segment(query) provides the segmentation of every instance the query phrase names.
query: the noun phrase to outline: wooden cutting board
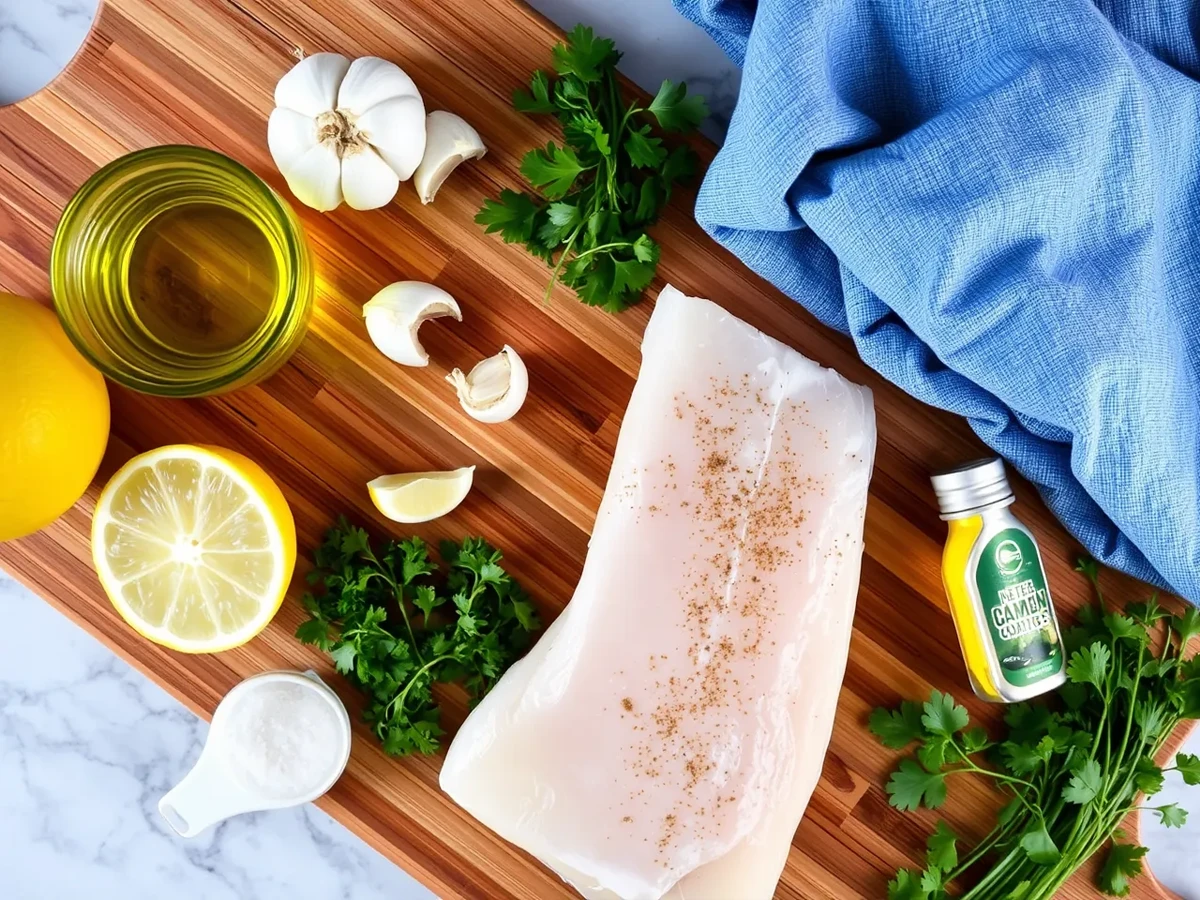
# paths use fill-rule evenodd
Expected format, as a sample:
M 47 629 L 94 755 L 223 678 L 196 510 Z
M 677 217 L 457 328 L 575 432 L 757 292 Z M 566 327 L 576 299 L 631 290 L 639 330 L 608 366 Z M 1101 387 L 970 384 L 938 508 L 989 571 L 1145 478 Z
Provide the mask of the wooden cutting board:
M 264 132 L 274 84 L 295 60 L 294 49 L 383 56 L 401 64 L 417 81 L 430 107 L 457 111 L 477 126 L 490 149 L 486 158 L 456 171 L 431 207 L 422 207 L 408 184 L 384 211 L 321 214 L 299 207 L 318 266 L 316 310 L 306 342 L 289 366 L 261 386 L 216 399 L 169 402 L 112 388 L 113 438 L 96 484 L 73 510 L 41 534 L 0 546 L 0 564 L 204 717 L 239 679 L 265 669 L 315 667 L 355 709 L 355 696 L 321 656 L 294 641 L 301 577 L 272 626 L 247 647 L 195 658 L 160 649 L 136 636 L 111 610 L 89 563 L 89 521 L 99 486 L 129 455 L 171 442 L 204 442 L 236 448 L 260 462 L 281 484 L 296 515 L 302 558 L 340 512 L 381 533 L 401 533 L 374 511 L 363 485 L 376 474 L 477 464 L 476 489 L 454 514 L 417 530 L 429 540 L 478 532 L 506 551 L 508 564 L 550 619 L 571 598 L 639 362 L 638 344 L 651 303 L 617 317 L 583 307 L 564 289 L 543 303 L 544 265 L 481 231 L 471 220 L 483 198 L 519 184 L 518 161 L 526 149 L 553 136 L 550 124 L 518 115 L 509 106 L 510 91 L 547 60 L 558 30 L 516 0 L 106 0 L 90 39 L 66 74 L 37 96 L 0 112 L 0 288 L 48 301 L 47 265 L 53 228 L 72 193 L 95 169 L 130 150 L 167 142 L 212 147 L 246 163 L 287 197 L 267 152 Z M 981 455 L 984 449 L 962 420 L 914 401 L 861 364 L 850 341 L 826 329 L 708 239 L 690 219 L 693 196 L 683 195 L 655 231 L 664 257 L 652 294 L 668 280 L 689 293 L 711 297 L 748 321 L 876 392 L 879 438 L 856 623 L 834 736 L 819 786 L 799 828 L 777 896 L 784 898 L 879 898 L 896 867 L 918 862 L 935 816 L 902 814 L 889 807 L 882 787 L 897 757 L 866 734 L 864 720 L 870 708 L 941 689 L 966 700 L 973 716 L 994 723 L 997 711 L 971 698 L 938 575 L 943 530 L 926 477 L 932 468 Z M 554 875 L 477 824 L 437 790 L 438 757 L 390 760 L 362 727 L 346 774 L 320 805 L 445 898 L 553 898 L 573 895 Z M 367 341 L 359 309 L 383 284 L 402 279 L 430 280 L 455 294 L 465 311 L 463 324 L 430 323 L 421 332 L 434 361 L 426 370 L 390 364 Z M 528 360 L 532 389 L 524 411 L 509 424 L 483 427 L 463 415 L 442 376 L 492 354 L 508 341 Z M 1060 614 L 1084 600 L 1084 584 L 1070 569 L 1077 548 L 1025 483 L 1017 482 L 1018 512 L 1040 539 Z M 945 815 L 960 834 L 980 836 L 999 800 L 984 784 L 955 783 Z M 453 695 L 446 718 L 451 729 L 463 720 L 462 696 Z M 1088 898 L 1096 892 L 1081 878 L 1061 895 Z M 1147 877 L 1134 895 L 1162 896 Z M 1137 588 L 1113 575 L 1114 592 Z

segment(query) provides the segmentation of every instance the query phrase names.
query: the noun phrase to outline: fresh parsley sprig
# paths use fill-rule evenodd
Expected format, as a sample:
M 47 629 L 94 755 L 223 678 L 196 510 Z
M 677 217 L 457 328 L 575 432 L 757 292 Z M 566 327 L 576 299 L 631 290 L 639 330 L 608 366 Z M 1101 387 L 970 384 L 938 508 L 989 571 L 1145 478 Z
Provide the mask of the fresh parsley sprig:
M 541 196 L 504 189 L 498 199 L 487 199 L 475 220 L 490 233 L 498 232 L 506 243 L 520 243 L 554 269 L 544 295 L 548 298 L 557 280 L 574 289 L 581 301 L 617 313 L 638 301 L 655 274 L 660 250 L 646 232 L 669 199 L 673 186 L 694 176 L 699 160 L 686 144 L 669 149 L 655 132 L 652 120 L 665 132 L 693 131 L 709 112 L 703 97 L 687 93 L 685 84 L 665 81 L 648 107 L 625 102 L 615 68 L 621 56 L 612 40 L 596 37 L 591 28 L 579 24 L 551 51 L 556 78 L 539 69 L 533 73 L 529 89 L 514 92 L 513 105 L 523 113 L 556 115 L 562 126 L 563 140 L 527 152 L 520 171 Z
M 385 542 L 377 555 L 365 530 L 350 525 L 343 516 L 329 532 L 315 554 L 315 566 L 307 580 L 323 589 L 301 598 L 310 618 L 298 627 L 295 637 L 328 653 L 337 669 L 365 694 L 364 717 L 389 754 L 434 753 L 438 747 L 441 714 L 432 692 L 435 683 L 460 682 L 474 701 L 483 696 L 522 653 L 540 624 L 527 595 L 499 564 L 502 555 L 479 537 L 440 545 L 448 574 L 440 581 L 426 544 L 419 537 Z
M 888 900 L 943 900 L 950 882 L 962 880 L 974 864 L 988 858 L 989 868 L 974 885 L 960 885 L 962 900 L 1048 900 L 1087 859 L 1107 845 L 1107 855 L 1097 877 L 1100 890 L 1114 897 L 1128 896 L 1130 879 L 1141 873 L 1146 848 L 1121 842 L 1120 822 L 1136 807 L 1154 813 L 1166 827 L 1181 827 L 1187 812 L 1176 804 L 1154 805 L 1146 800 L 1162 788 L 1165 771 L 1154 762 L 1171 733 L 1182 720 L 1200 718 L 1200 658 L 1186 653 L 1190 639 L 1200 634 L 1200 611 L 1192 607 L 1179 617 L 1162 610 L 1155 599 L 1127 605 L 1123 612 L 1108 609 L 1100 592 L 1098 564 L 1085 557 L 1077 567 L 1093 584 L 1097 603 L 1080 609 L 1077 625 L 1066 632 L 1068 683 L 1060 690 L 1061 706 L 1040 702 L 1012 704 L 1004 718 L 1008 732 L 1003 740 L 993 742 L 982 728 L 970 728 L 967 710 L 936 690 L 924 705 L 906 700 L 895 710 L 877 709 L 869 717 L 869 729 L 890 749 L 904 749 L 916 742 L 915 758 L 902 759 L 886 786 L 891 804 L 901 810 L 941 807 L 951 776 L 967 772 L 988 778 L 1010 798 L 990 833 L 968 851 L 958 849 L 958 838 L 942 821 L 929 842 L 925 870 L 902 869 L 888 885 Z M 1174 766 L 1188 785 L 1200 784 L 1200 756 L 1177 754 Z

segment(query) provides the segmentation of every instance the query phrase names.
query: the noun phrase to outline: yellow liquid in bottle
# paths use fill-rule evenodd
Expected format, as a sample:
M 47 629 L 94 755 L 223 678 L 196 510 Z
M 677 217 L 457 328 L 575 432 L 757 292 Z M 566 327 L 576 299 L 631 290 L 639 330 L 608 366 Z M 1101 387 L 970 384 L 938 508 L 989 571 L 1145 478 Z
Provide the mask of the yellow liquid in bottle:
M 159 344 L 165 352 L 201 356 L 220 356 L 248 342 L 270 318 L 277 297 L 280 263 L 267 236 L 246 214 L 217 204 L 196 203 L 165 211 L 152 219 L 138 235 L 131 254 L 125 291 L 115 294 L 114 316 L 130 319 L 127 331 L 131 339 Z
M 981 630 L 975 603 L 967 586 L 974 573 L 968 571 L 969 559 L 983 527 L 983 516 L 975 516 L 948 520 L 948 536 L 943 555 L 942 577 L 967 669 L 976 693 L 983 699 L 995 702 L 1004 701 L 991 675 L 988 638 Z

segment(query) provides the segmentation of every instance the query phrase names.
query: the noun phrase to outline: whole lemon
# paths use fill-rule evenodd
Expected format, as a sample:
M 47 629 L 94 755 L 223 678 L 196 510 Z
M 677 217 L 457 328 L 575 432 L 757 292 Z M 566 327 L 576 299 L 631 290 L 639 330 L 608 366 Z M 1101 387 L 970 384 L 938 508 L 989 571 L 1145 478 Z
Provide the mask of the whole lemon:
M 0 542 L 33 533 L 58 518 L 82 496 L 96 472 L 107 444 L 110 421 L 109 399 L 102 375 L 90 366 L 71 343 L 52 310 L 27 299 L 0 292 L 0 466 Z

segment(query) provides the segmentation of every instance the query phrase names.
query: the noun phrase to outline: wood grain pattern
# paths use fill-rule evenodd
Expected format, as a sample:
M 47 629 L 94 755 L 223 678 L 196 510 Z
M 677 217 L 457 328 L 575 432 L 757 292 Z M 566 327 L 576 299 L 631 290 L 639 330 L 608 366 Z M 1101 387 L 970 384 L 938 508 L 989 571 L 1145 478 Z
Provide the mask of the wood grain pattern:
M 318 266 L 316 312 L 304 346 L 283 372 L 256 388 L 202 401 L 163 401 L 112 388 L 113 438 L 96 486 L 56 525 L 26 540 L 0 545 L 0 563 L 201 715 L 208 717 L 223 694 L 243 677 L 266 669 L 311 666 L 328 675 L 328 663 L 290 637 L 301 617 L 294 591 L 270 629 L 247 646 L 215 656 L 187 657 L 138 639 L 114 614 L 91 570 L 87 534 L 98 487 L 129 455 L 171 442 L 209 442 L 241 450 L 265 466 L 282 485 L 296 515 L 302 555 L 315 545 L 335 514 L 345 512 L 380 532 L 397 533 L 372 508 L 363 484 L 379 473 L 478 465 L 475 490 L 455 514 L 417 530 L 429 539 L 480 532 L 505 550 L 509 565 L 550 619 L 571 596 L 639 362 L 638 345 L 650 303 L 617 318 L 583 307 L 563 290 L 543 304 L 543 264 L 483 233 L 471 220 L 484 197 L 520 182 L 517 165 L 525 149 L 552 136 L 551 126 L 514 113 L 507 97 L 533 68 L 545 65 L 557 31 L 521 3 L 503 0 L 106 0 L 91 38 L 67 73 L 41 94 L 0 112 L 0 288 L 48 301 L 47 263 L 53 228 L 71 194 L 97 167 L 130 150 L 173 141 L 211 147 L 244 162 L 288 196 L 266 150 L 265 123 L 275 82 L 294 61 L 293 49 L 379 55 L 399 62 L 416 79 L 430 108 L 452 109 L 477 125 L 490 149 L 486 158 L 455 172 L 432 207 L 421 207 L 409 185 L 384 211 L 322 214 L 299 208 Z M 664 248 L 659 280 L 715 300 L 758 327 L 875 391 L 880 442 L 866 525 L 866 552 L 855 628 L 835 732 L 820 784 L 798 830 L 778 898 L 879 898 L 896 867 L 919 861 L 934 816 L 901 814 L 888 806 L 882 787 L 896 759 L 864 730 L 868 709 L 936 689 L 970 695 L 938 574 L 943 535 L 926 477 L 932 468 L 978 455 L 984 449 L 961 420 L 920 404 L 867 369 L 848 340 L 829 331 L 707 239 L 689 218 L 692 196 L 680 196 L 654 233 Z M 445 898 L 553 898 L 573 895 L 552 873 L 476 824 L 437 790 L 438 758 L 391 761 L 360 727 L 348 772 L 320 805 Z M 431 280 L 460 298 L 466 321 L 429 323 L 421 335 L 435 362 L 427 369 L 401 369 L 373 351 L 361 321 L 361 306 L 382 285 L 401 279 Z M 494 353 L 508 341 L 528 360 L 532 391 L 521 416 L 502 426 L 482 426 L 463 415 L 442 376 Z M 1017 483 L 1018 512 L 1039 537 L 1062 616 L 1084 599 L 1084 584 L 1070 569 L 1077 548 L 1025 483 Z M 998 800 L 983 784 L 956 783 L 945 816 L 961 834 L 978 838 Z M 1071 899 L 1096 895 L 1082 877 L 1060 894 Z M 463 719 L 463 697 L 447 696 L 449 726 Z M 998 711 L 971 699 L 971 715 L 995 723 Z M 1147 877 L 1134 896 L 1162 896 Z M 354 698 L 335 674 L 329 679 L 354 709 Z

